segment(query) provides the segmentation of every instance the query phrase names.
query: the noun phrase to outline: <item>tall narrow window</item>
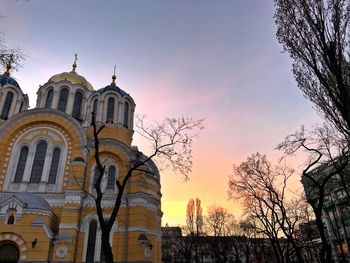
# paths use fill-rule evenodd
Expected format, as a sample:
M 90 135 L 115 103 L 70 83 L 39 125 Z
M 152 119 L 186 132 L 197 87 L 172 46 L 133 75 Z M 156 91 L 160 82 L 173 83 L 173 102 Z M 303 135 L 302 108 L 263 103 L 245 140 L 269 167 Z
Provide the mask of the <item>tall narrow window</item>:
M 2 110 L 1 119 L 7 120 L 8 118 L 9 112 L 12 104 L 13 96 L 13 92 L 8 92 L 6 96 L 5 102 Z
M 114 189 L 115 182 L 116 178 L 116 167 L 114 166 L 110 166 L 108 170 L 107 186 L 106 189 Z
M 80 116 L 82 103 L 83 95 L 81 92 L 78 91 L 75 93 L 74 102 L 72 116 L 74 118 L 78 120 L 81 120 Z
M 55 148 L 53 152 L 50 169 L 48 181 L 49 184 L 55 184 L 56 182 L 57 175 L 59 163 L 61 150 L 59 149 L 61 148 Z
M 129 104 L 130 103 L 126 102 L 124 104 L 124 117 L 123 126 L 127 128 L 128 128 L 129 111 Z
M 92 184 L 92 188 L 94 189 L 94 186 L 98 178 L 100 173 L 99 174 L 99 170 L 96 164 L 94 172 L 94 176 Z
M 93 103 L 93 111 L 95 118 L 95 122 L 97 118 L 98 101 L 96 98 Z
M 115 102 L 114 98 L 110 97 L 108 100 L 107 109 L 107 123 L 113 123 L 114 113 Z
M 66 110 L 67 101 L 68 97 L 68 90 L 66 89 L 62 89 L 60 93 L 57 109 L 60 111 L 65 112 Z
M 37 145 L 33 163 L 33 165 L 30 178 L 30 183 L 39 183 L 41 180 L 42 173 L 45 160 L 46 153 L 47 147 L 47 143 L 44 141 L 40 141 Z
M 28 153 L 28 147 L 26 146 L 24 146 L 21 150 L 19 158 L 15 175 L 14 180 L 14 182 L 20 182 L 22 181 L 24 172 L 27 159 Z
M 86 262 L 94 262 L 95 248 L 96 237 L 97 229 L 97 224 L 96 220 L 94 220 L 90 222 L 88 235 L 88 239 L 86 255 Z
M 53 99 L 53 93 L 54 95 L 53 89 L 50 89 L 48 93 L 47 94 L 46 102 L 45 107 L 47 108 L 51 108 Z

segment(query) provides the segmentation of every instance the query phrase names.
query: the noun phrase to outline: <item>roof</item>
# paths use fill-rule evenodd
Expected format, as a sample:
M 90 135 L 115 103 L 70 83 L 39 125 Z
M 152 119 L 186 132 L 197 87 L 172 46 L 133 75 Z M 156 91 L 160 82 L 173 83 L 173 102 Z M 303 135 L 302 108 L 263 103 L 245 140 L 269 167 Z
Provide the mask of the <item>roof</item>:
M 34 193 L 24 192 L 19 192 L 17 193 L 10 193 L 6 196 L 1 196 L 0 199 L 0 203 L 1 203 L 7 199 L 9 199 L 13 197 L 17 199 L 26 206 L 23 207 L 26 209 L 32 209 L 36 210 L 37 209 L 42 210 L 51 211 L 51 207 L 47 201 L 45 199 L 38 195 L 32 194 Z
M 98 93 L 102 95 L 104 93 L 110 91 L 114 91 L 122 95 L 123 96 L 128 95 L 128 93 L 127 93 L 114 84 L 111 84 L 107 86 L 96 91 L 98 92 Z
M 94 91 L 94 90 L 91 84 L 82 76 L 78 74 L 74 71 L 70 71 L 72 72 L 65 72 L 52 76 L 49 80 L 49 82 L 53 82 L 57 83 L 65 80 L 70 82 L 73 84 L 77 84 L 82 85 L 90 91 Z
M 0 82 L 1 86 L 3 86 L 7 84 L 10 84 L 15 86 L 19 88 L 20 88 L 20 87 L 16 80 L 15 80 L 9 76 L 7 75 L 2 74 L 1 76 L 0 74 Z

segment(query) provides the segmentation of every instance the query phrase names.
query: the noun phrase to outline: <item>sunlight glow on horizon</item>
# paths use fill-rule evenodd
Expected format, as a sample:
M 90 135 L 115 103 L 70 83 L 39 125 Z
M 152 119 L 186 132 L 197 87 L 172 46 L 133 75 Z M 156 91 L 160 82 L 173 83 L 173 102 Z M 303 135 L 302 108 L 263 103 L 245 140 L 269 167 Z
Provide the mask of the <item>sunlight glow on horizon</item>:
M 284 136 L 299 129 L 301 124 L 310 124 L 320 121 L 310 102 L 304 99 L 292 76 L 289 59 L 275 39 L 274 11 L 273 2 L 264 2 L 259 0 L 219 1 L 164 2 L 159 0 L 143 2 L 106 1 L 101 4 L 94 1 L 72 1 L 65 0 L 57 2 L 35 1 L 15 1 L 5 0 L 0 2 L 0 7 L 4 16 L 0 30 L 4 31 L 5 45 L 12 47 L 19 47 L 28 55 L 23 67 L 12 73 L 25 93 L 29 95 L 30 107 L 34 109 L 36 102 L 36 91 L 53 75 L 66 71 L 71 71 L 75 53 L 78 53 L 77 73 L 85 77 L 96 90 L 110 84 L 114 65 L 117 65 L 117 85 L 132 96 L 136 104 L 136 113 L 146 114 L 149 121 L 172 117 L 186 116 L 196 118 L 205 118 L 205 127 L 193 144 L 194 165 L 189 181 L 183 182 L 182 178 L 168 170 L 161 172 L 163 224 L 184 225 L 186 220 L 186 206 L 189 199 L 200 198 L 206 214 L 206 207 L 216 204 L 228 208 L 238 219 L 242 213 L 238 201 L 228 200 L 227 189 L 228 178 L 233 172 L 232 165 L 244 161 L 247 156 L 258 151 L 267 154 L 269 158 L 275 160 L 282 154 L 274 149 Z M 147 154 L 147 146 L 135 132 L 134 144 Z

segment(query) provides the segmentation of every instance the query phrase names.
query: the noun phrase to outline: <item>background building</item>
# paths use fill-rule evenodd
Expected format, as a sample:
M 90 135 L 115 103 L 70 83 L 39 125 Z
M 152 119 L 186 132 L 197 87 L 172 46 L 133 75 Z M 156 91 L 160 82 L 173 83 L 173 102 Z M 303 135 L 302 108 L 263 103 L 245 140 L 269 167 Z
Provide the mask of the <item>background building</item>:
M 182 235 L 182 231 L 180 227 L 172 227 L 166 226 L 162 228 L 162 263 L 226 263 L 230 262 L 235 263 L 273 263 L 278 262 L 274 254 L 270 243 L 267 238 L 249 238 L 245 236 L 222 236 L 192 235 Z M 285 243 L 283 239 L 279 239 L 282 245 Z
M 324 202 L 322 214 L 322 219 L 326 230 L 327 238 L 332 246 L 334 253 L 335 260 L 350 260 L 349 246 L 350 242 L 350 199 L 349 192 L 350 176 L 349 178 L 350 170 L 350 166 L 348 165 L 337 173 L 332 175 L 334 172 L 338 172 L 332 164 L 321 165 L 310 172 L 311 177 L 321 184 L 325 181 L 324 194 Z M 320 192 L 318 187 L 307 176 L 303 175 L 301 181 L 304 187 L 305 194 L 309 203 L 319 204 L 320 196 Z M 313 230 L 318 232 L 314 225 Z M 339 176 L 341 171 L 343 177 Z
M 95 173 L 95 164 L 91 122 L 91 111 L 95 112 L 97 123 L 107 125 L 100 134 L 100 150 L 102 162 L 106 169 L 102 184 L 104 193 L 103 208 L 107 217 L 113 206 L 117 191 L 114 180 L 125 175 L 133 148 L 132 143 L 135 104 L 131 96 L 116 85 L 114 74 L 111 84 L 96 91 L 87 80 L 76 72 L 76 63 L 74 63 L 72 71 L 54 75 L 37 92 L 36 108 L 29 110 L 28 96 L 24 94 L 19 85 L 9 74 L 10 65 L 4 74 L 0 76 L 0 250 L 0 261 L 30 261 L 99 262 L 104 260 L 101 245 L 100 229 L 95 209 L 93 184 Z M 159 174 L 157 168 L 153 163 L 149 163 L 146 168 L 147 172 L 139 172 L 132 177 L 125 194 L 120 212 L 110 237 L 115 261 L 142 262 L 160 262 L 161 252 L 161 199 Z

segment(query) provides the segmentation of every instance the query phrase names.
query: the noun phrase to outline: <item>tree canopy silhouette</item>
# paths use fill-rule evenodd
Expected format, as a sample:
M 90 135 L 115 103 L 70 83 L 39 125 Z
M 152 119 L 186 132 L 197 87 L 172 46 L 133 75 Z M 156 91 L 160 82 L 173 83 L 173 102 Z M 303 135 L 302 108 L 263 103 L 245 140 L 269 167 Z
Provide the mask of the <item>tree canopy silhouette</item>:
M 347 0 L 274 0 L 276 9 L 275 14 L 275 20 L 277 27 L 277 31 L 276 35 L 279 42 L 283 45 L 283 49 L 289 54 L 292 60 L 293 72 L 299 87 L 306 98 L 313 102 L 317 110 L 341 132 L 350 135 L 350 80 L 349 76 L 350 70 L 349 56 L 350 52 L 349 45 L 349 36 L 350 2 Z

